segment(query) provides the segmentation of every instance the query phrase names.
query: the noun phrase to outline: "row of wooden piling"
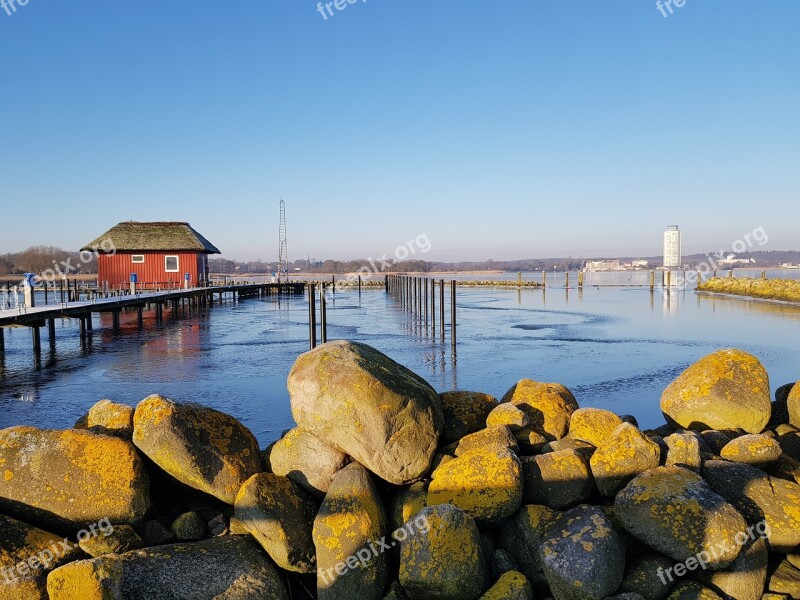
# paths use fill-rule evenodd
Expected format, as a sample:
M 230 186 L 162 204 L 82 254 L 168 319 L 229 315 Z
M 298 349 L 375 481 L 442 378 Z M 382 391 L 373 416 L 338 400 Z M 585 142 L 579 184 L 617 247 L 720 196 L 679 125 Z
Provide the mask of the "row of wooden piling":
M 437 320 L 437 309 L 436 305 L 437 287 L 439 300 L 438 313 L 439 334 L 443 342 L 445 338 L 446 325 L 445 314 L 445 293 L 448 283 L 443 278 L 438 281 L 432 278 L 401 275 L 385 275 L 385 292 L 397 301 L 401 309 L 407 312 L 424 327 L 425 331 L 430 331 L 432 336 L 436 336 Z M 450 294 L 450 334 L 451 346 L 455 351 L 457 338 L 457 280 L 449 280 Z

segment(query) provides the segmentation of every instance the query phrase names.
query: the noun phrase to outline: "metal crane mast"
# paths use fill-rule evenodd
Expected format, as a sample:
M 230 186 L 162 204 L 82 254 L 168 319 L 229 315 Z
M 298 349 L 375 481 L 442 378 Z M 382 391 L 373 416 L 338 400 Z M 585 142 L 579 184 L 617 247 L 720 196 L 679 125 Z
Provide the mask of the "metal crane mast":
M 281 276 L 283 276 L 288 280 L 288 260 L 287 235 L 285 209 L 285 202 L 281 198 L 280 203 L 279 241 L 279 258 L 278 277 L 280 282 Z

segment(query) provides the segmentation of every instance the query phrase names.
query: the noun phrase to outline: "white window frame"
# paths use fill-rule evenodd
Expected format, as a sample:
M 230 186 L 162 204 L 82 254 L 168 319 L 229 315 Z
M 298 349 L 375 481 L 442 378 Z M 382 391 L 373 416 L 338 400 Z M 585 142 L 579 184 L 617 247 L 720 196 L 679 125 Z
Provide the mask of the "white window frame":
M 180 272 L 179 256 L 175 255 L 165 255 L 165 272 L 171 273 L 175 273 Z M 169 259 L 175 259 L 175 269 L 169 269 L 168 264 Z
M 140 255 L 134 254 L 131 257 L 131 262 L 135 264 L 143 264 L 145 261 L 145 255 L 141 254 Z

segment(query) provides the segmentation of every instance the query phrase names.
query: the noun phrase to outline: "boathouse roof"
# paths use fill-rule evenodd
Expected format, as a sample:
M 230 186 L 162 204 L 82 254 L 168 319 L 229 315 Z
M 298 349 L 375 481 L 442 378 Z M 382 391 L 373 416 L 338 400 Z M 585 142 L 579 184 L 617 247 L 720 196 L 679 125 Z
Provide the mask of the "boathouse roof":
M 127 221 L 118 224 L 85 246 L 81 250 L 97 250 L 102 252 L 112 244 L 116 252 L 177 251 L 184 251 L 211 254 L 220 254 L 219 250 L 186 222 L 146 222 Z

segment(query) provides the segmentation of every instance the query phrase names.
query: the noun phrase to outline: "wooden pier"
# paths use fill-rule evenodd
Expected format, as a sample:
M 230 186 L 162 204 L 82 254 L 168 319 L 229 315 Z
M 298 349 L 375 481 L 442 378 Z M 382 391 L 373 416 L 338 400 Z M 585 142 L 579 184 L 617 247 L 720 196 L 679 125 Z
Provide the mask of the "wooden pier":
M 138 323 L 142 327 L 143 311 L 147 308 L 155 308 L 156 322 L 162 322 L 165 306 L 172 311 L 172 317 L 176 318 L 181 305 L 202 306 L 213 306 L 216 301 L 222 302 L 226 296 L 236 299 L 240 299 L 286 295 L 302 295 L 305 291 L 305 282 L 286 282 L 282 283 L 248 283 L 216 285 L 208 287 L 121 294 L 105 297 L 98 294 L 85 301 L 76 301 L 40 306 L 14 308 L 0 311 L 0 357 L 5 353 L 5 327 L 27 327 L 31 329 L 33 351 L 37 356 L 41 351 L 41 328 L 47 326 L 50 347 L 55 348 L 55 319 L 79 319 L 82 341 L 92 329 L 92 316 L 96 313 L 110 313 L 112 317 L 112 328 L 117 331 L 120 327 L 120 315 L 121 311 L 136 310 Z

